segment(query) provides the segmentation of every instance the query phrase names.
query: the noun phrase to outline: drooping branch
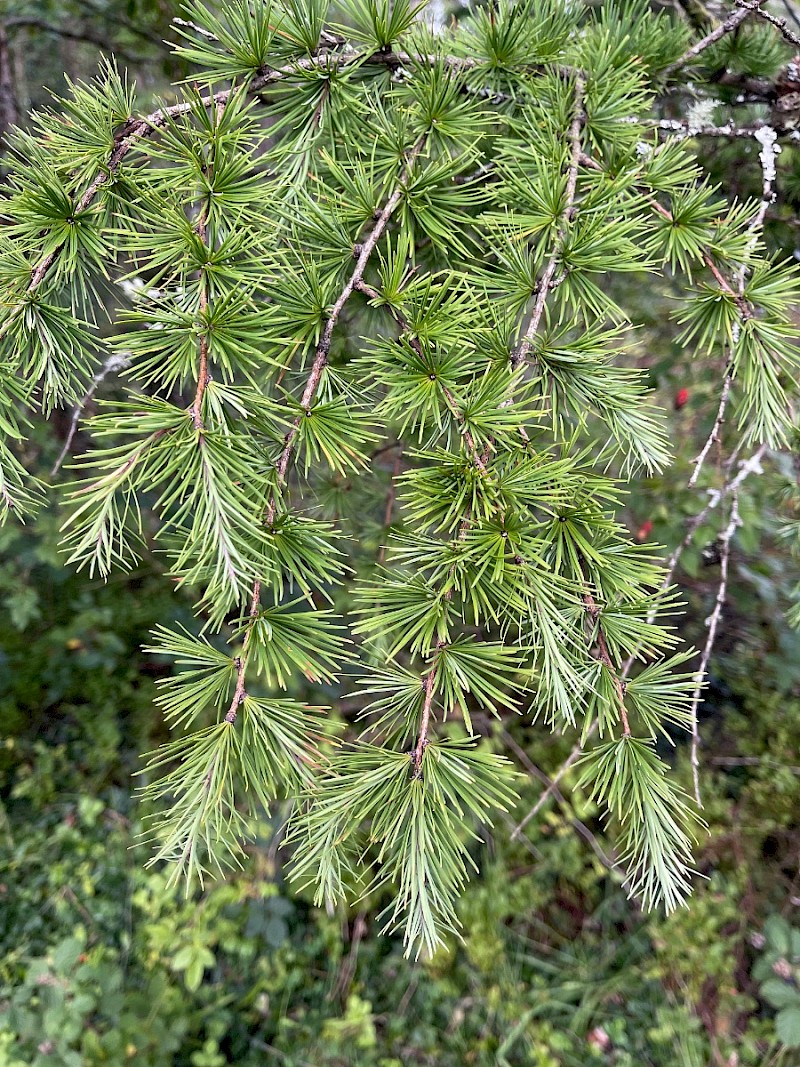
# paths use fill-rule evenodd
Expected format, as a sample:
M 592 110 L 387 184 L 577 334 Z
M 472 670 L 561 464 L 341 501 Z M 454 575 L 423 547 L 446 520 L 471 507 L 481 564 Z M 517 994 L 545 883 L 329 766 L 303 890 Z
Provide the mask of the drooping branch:
M 373 227 L 364 241 L 360 244 L 356 264 L 328 314 L 300 403 L 304 413 L 309 412 L 328 360 L 334 330 L 344 306 L 362 282 L 367 264 L 404 194 L 414 164 L 425 146 L 428 134 L 423 134 L 417 141 L 407 156 L 399 181 L 380 212 Z M 303 415 L 298 415 L 284 438 L 284 446 L 276 465 L 279 486 L 284 485 Z M 278 502 L 273 499 L 267 510 L 267 524 L 272 524 Z
M 402 198 L 414 164 L 424 148 L 427 138 L 424 133 L 417 141 L 408 154 L 399 179 L 367 237 L 361 245 L 356 264 L 329 312 L 301 398 L 301 406 L 304 412 L 309 411 L 321 381 L 328 359 L 334 329 L 344 306 L 363 280 L 363 276 L 368 262 Z M 235 721 L 237 709 L 245 694 L 247 657 L 246 652 L 253 630 L 253 624 L 258 614 L 261 590 L 261 581 L 256 579 L 252 590 L 249 613 L 249 624 L 246 629 L 241 652 L 236 662 L 237 678 L 235 692 L 225 721 Z M 278 493 L 284 486 L 303 415 L 295 419 L 284 439 L 284 445 L 276 464 Z M 265 520 L 267 526 L 273 525 L 276 513 L 278 497 L 276 491 L 266 509 Z

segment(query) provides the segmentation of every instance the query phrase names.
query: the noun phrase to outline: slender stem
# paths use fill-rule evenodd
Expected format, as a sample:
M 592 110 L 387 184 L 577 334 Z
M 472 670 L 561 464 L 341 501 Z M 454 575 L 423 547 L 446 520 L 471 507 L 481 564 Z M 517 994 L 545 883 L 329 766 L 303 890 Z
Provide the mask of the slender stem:
M 693 488 L 696 484 L 710 449 L 719 439 L 720 432 L 723 425 L 732 383 L 732 367 L 729 362 L 724 379 L 717 414 L 711 430 L 700 452 L 694 461 L 692 473 L 688 482 L 688 487 Z
M 535 818 L 550 797 L 555 795 L 559 783 L 572 767 L 581 757 L 583 753 L 585 741 L 592 737 L 597 730 L 597 720 L 595 720 L 588 732 L 585 739 L 575 745 L 567 758 L 561 765 L 557 772 L 551 777 L 550 782 L 533 807 L 513 830 L 511 836 L 512 840 L 519 838 L 525 828 L 531 820 Z
M 68 433 L 60 453 L 50 473 L 51 478 L 56 476 L 69 452 L 76 433 L 81 414 L 94 395 L 98 387 L 105 379 L 109 375 L 126 368 L 130 365 L 130 360 L 127 356 L 115 353 L 108 358 L 94 375 L 85 393 L 73 410 Z
M 202 403 L 209 379 L 209 345 L 208 334 L 202 321 L 208 309 L 208 288 L 207 275 L 205 269 L 201 267 L 199 274 L 199 307 L 201 332 L 199 338 L 199 355 L 196 392 L 190 411 L 195 429 L 203 430 L 202 409 Z M 197 222 L 196 230 L 203 245 L 207 245 L 207 229 L 204 204 Z
M 328 314 L 322 335 L 316 349 L 315 356 L 300 403 L 304 413 L 309 412 L 328 360 L 334 330 L 342 310 L 354 291 L 360 287 L 367 264 L 403 196 L 414 163 L 422 151 L 427 139 L 427 133 L 421 136 L 408 154 L 398 184 L 386 202 L 368 236 L 358 248 L 357 262 Z M 284 439 L 284 446 L 276 464 L 279 488 L 284 485 L 289 465 L 303 418 L 302 414 L 296 417 Z M 273 522 L 277 506 L 277 500 L 274 496 L 267 509 L 266 516 L 268 526 Z
M 695 797 L 698 807 L 702 807 L 699 783 L 699 747 L 700 743 L 697 712 L 720 620 L 727 595 L 731 542 L 737 528 L 742 525 L 738 507 L 738 489 L 732 489 L 729 522 L 718 540 L 720 555 L 720 579 L 712 613 L 706 620 L 707 637 L 698 669 L 695 675 L 695 685 L 690 712 L 692 741 L 691 746 L 691 762 Z
M 582 155 L 581 137 L 585 118 L 584 106 L 585 78 L 581 72 L 575 73 L 573 116 L 568 136 L 570 147 L 570 161 L 568 167 L 564 206 L 553 252 L 545 268 L 537 287 L 537 296 L 526 332 L 518 347 L 511 357 L 511 365 L 514 370 L 528 358 L 544 312 L 548 295 L 552 288 L 563 247 L 573 215 L 577 186 L 578 169 Z
M 625 683 L 615 664 L 610 652 L 601 619 L 601 610 L 588 588 L 581 597 L 594 626 L 599 658 L 608 671 L 618 696 L 619 711 L 623 729 L 623 736 L 628 737 L 632 736 L 625 704 Z
M 424 754 L 429 742 L 428 736 L 438 663 L 435 659 L 433 664 L 423 680 L 423 687 L 425 695 L 421 716 L 419 732 L 417 742 L 413 754 L 414 777 L 421 777 Z
M 739 7 L 728 15 L 726 19 L 690 48 L 682 57 L 665 69 L 664 76 L 670 76 L 692 61 L 699 55 L 729 33 L 733 32 L 747 17 L 757 11 L 766 0 L 748 0 L 744 3 L 741 3 Z
M 253 587 L 249 610 L 250 624 L 245 633 L 240 654 L 235 658 L 236 676 L 236 683 L 233 696 L 228 710 L 224 720 L 230 724 L 235 723 L 239 707 L 246 697 L 245 680 L 247 661 L 247 650 L 253 630 L 252 624 L 258 613 L 260 601 L 261 583 L 256 581 Z
M 543 783 L 551 792 L 556 801 L 565 811 L 570 823 L 576 831 L 590 846 L 601 861 L 609 870 L 613 870 L 617 865 L 618 861 L 608 857 L 596 837 L 586 825 L 576 817 L 572 808 L 568 803 L 555 782 L 531 760 L 528 754 L 510 733 L 504 729 L 503 735 L 510 748 L 514 751 L 520 762 L 531 775 Z M 522 831 L 520 827 L 515 827 L 511 837 L 519 837 Z
M 755 12 L 757 16 L 774 26 L 778 30 L 788 43 L 792 44 L 796 48 L 800 48 L 800 37 L 789 29 L 786 18 L 777 17 L 759 7 Z M 737 4 L 742 5 L 742 0 L 737 0 Z

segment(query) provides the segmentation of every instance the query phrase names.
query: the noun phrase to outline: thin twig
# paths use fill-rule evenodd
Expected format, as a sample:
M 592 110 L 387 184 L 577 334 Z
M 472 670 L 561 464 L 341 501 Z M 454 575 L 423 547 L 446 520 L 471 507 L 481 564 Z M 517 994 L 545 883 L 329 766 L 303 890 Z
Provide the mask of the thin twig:
M 713 445 L 719 440 L 719 435 L 723 424 L 732 383 L 733 366 L 729 363 L 726 370 L 717 413 L 711 430 L 700 452 L 694 461 L 692 473 L 688 482 L 688 488 L 694 488 L 708 454 Z
M 203 430 L 202 409 L 202 403 L 209 379 L 208 361 L 209 353 L 209 345 L 208 332 L 202 320 L 200 324 L 201 330 L 198 343 L 199 353 L 196 393 L 190 409 L 193 425 L 198 430 Z M 206 271 L 202 266 L 199 273 L 199 312 L 201 320 L 206 314 L 208 307 L 208 284 Z M 198 219 L 196 229 L 199 239 L 205 248 L 207 241 L 207 229 L 205 215 L 205 205 L 202 206 Z
M 672 118 L 652 119 L 635 117 L 630 120 L 632 124 L 643 125 L 647 128 L 674 135 L 674 140 L 679 140 L 696 137 L 740 138 L 745 139 L 754 138 L 764 126 L 764 122 L 755 122 L 750 125 L 737 125 L 731 120 L 721 126 L 708 123 L 696 125 L 685 119 Z
M 800 28 L 800 19 L 791 2 L 791 0 L 782 0 L 783 5 L 792 21 Z
M 582 596 L 582 600 L 593 623 L 597 642 L 599 658 L 608 671 L 617 693 L 621 721 L 623 728 L 623 734 L 626 738 L 631 736 L 631 731 L 625 705 L 625 693 L 626 689 L 624 680 L 618 671 L 609 650 L 601 619 L 601 610 L 588 588 Z
M 246 682 L 247 651 L 253 630 L 253 623 L 258 614 L 260 603 L 261 583 L 257 580 L 254 584 L 251 594 L 249 613 L 250 624 L 245 632 L 241 651 L 235 659 L 236 681 L 234 692 L 230 705 L 224 720 L 231 725 L 235 722 L 240 704 L 246 699 L 247 695 L 245 686 Z
M 708 761 L 713 765 L 729 767 L 768 766 L 773 767 L 777 769 L 786 770 L 795 775 L 800 775 L 800 766 L 794 766 L 766 757 L 713 757 Z
M 423 686 L 425 696 L 421 715 L 419 732 L 417 742 L 413 752 L 414 777 L 421 777 L 422 771 L 422 764 L 426 748 L 429 742 L 428 737 L 436 674 L 439 666 L 435 658 L 433 664 L 424 679 Z
M 582 155 L 581 137 L 585 118 L 584 106 L 585 78 L 581 72 L 575 73 L 573 116 L 568 136 L 570 147 L 570 159 L 567 174 L 564 206 L 553 252 L 545 268 L 537 287 L 537 297 L 525 335 L 511 358 L 511 365 L 514 370 L 528 359 L 544 312 L 547 298 L 551 289 L 574 210 L 577 185 L 578 168 Z
M 752 473 L 763 473 L 761 461 L 768 448 L 763 443 L 750 458 L 741 462 L 738 474 L 732 481 L 726 481 L 720 489 L 709 490 L 709 500 L 702 510 L 695 515 L 688 521 L 685 536 L 670 556 L 661 588 L 665 590 L 671 585 L 673 575 L 682 554 L 691 542 L 696 532 L 713 509 L 732 492 L 736 491 L 747 477 Z
M 719 25 L 691 47 L 683 56 L 664 70 L 664 76 L 670 76 L 692 61 L 699 55 L 718 41 L 727 34 L 732 32 L 751 14 L 757 11 L 765 0 L 748 0 L 735 10 Z
M 115 353 L 108 357 L 98 372 L 94 375 L 86 392 L 73 410 L 68 434 L 61 451 L 50 473 L 51 478 L 57 474 L 70 450 L 82 412 L 94 396 L 98 387 L 107 376 L 126 368 L 131 364 L 128 356 Z
M 409 153 L 397 186 L 387 200 L 367 238 L 358 248 L 358 255 L 355 267 L 342 289 L 328 314 L 321 338 L 317 346 L 313 363 L 300 403 L 303 413 L 297 416 L 285 436 L 283 449 L 276 464 L 279 488 L 284 484 L 295 443 L 303 417 L 308 414 L 328 360 L 334 330 L 342 310 L 352 294 L 360 286 L 368 262 L 387 226 L 404 193 L 414 163 L 422 151 L 427 139 L 427 134 L 422 134 Z M 267 524 L 271 525 L 278 504 L 274 496 L 267 510 Z
M 788 43 L 792 44 L 796 48 L 800 48 L 800 37 L 788 28 L 787 21 L 785 18 L 779 18 L 760 8 L 756 8 L 755 14 L 760 18 L 771 24 L 778 30 Z M 739 6 L 743 6 L 742 0 L 735 0 Z
M 726 597 L 728 584 L 731 541 L 738 527 L 742 525 L 738 507 L 738 489 L 732 489 L 729 522 L 718 541 L 720 556 L 720 580 L 712 614 L 705 620 L 708 632 L 700 664 L 695 675 L 695 687 L 689 714 L 691 721 L 691 761 L 693 777 L 694 793 L 698 807 L 702 807 L 699 783 L 699 747 L 700 743 L 697 712 L 717 631 Z
M 538 814 L 549 798 L 553 796 L 559 783 L 572 767 L 583 755 L 585 742 L 593 736 L 597 729 L 597 719 L 587 733 L 586 738 L 576 744 L 565 761 L 561 765 L 557 771 L 551 778 L 550 783 L 540 796 L 533 807 L 513 830 L 511 836 L 512 840 L 519 838 L 526 826 Z
M 520 762 L 531 775 L 543 783 L 551 792 L 558 803 L 565 811 L 571 825 L 576 831 L 590 846 L 601 861 L 608 869 L 613 870 L 617 865 L 617 861 L 608 857 L 594 834 L 573 812 L 562 793 L 548 775 L 537 766 L 509 732 L 504 729 L 503 735 L 508 745 L 515 753 Z M 519 837 L 519 828 L 515 828 L 511 837 Z

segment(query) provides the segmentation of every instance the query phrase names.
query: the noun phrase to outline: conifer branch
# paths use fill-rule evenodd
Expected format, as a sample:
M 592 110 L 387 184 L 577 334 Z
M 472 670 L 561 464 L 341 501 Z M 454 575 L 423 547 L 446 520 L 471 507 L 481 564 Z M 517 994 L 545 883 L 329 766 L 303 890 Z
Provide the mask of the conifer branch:
M 757 11 L 766 0 L 746 0 L 742 4 L 741 0 L 736 0 L 741 4 L 738 8 L 730 13 L 726 19 L 695 44 L 679 59 L 664 70 L 664 76 L 671 76 L 692 61 L 726 35 L 734 31 L 750 15 Z
M 360 247 L 356 264 L 329 312 L 300 401 L 304 414 L 296 417 L 284 439 L 284 446 L 276 464 L 278 477 L 277 490 L 281 489 L 285 483 L 296 440 L 303 417 L 309 413 L 327 363 L 334 329 L 345 304 L 362 283 L 366 266 L 403 195 L 414 164 L 424 148 L 428 134 L 422 134 L 408 154 L 397 185 L 387 200 L 369 234 Z M 238 705 L 244 694 L 246 663 L 244 652 L 252 632 L 252 624 L 246 632 L 241 656 L 237 666 L 237 687 L 228 714 L 235 716 Z M 253 588 L 250 612 L 251 621 L 256 617 L 260 596 L 260 582 L 256 581 Z M 277 495 L 273 495 L 264 515 L 267 527 L 273 524 L 277 508 Z
M 467 876 L 469 826 L 512 803 L 508 762 L 469 737 L 436 737 L 436 722 L 460 711 L 470 736 L 474 718 L 529 704 L 553 723 L 586 714 L 582 740 L 552 779 L 521 759 L 546 788 L 516 836 L 580 758 L 591 794 L 612 816 L 631 891 L 672 908 L 689 894 L 691 815 L 652 742 L 670 724 L 685 725 L 700 684 L 666 623 L 661 572 L 615 519 L 621 479 L 639 462 L 658 470 L 668 462 L 667 435 L 649 411 L 643 371 L 613 362 L 628 320 L 628 286 L 603 285 L 601 272 L 633 272 L 661 257 L 685 283 L 684 344 L 731 356 L 712 436 L 695 464 L 694 483 L 740 390 L 747 434 L 726 462 L 723 485 L 684 531 L 667 573 L 707 515 L 723 500 L 737 516 L 737 490 L 762 453 L 733 470 L 746 441 L 787 438 L 787 386 L 798 366 L 791 313 L 799 284 L 791 269 L 754 252 L 773 197 L 778 132 L 764 125 L 704 127 L 645 115 L 647 86 L 625 67 L 643 53 L 674 59 L 685 46 L 683 29 L 663 36 L 664 16 L 623 5 L 611 21 L 580 5 L 500 4 L 490 16 L 509 54 L 500 71 L 480 11 L 451 28 L 454 47 L 416 45 L 411 7 L 394 4 L 382 29 L 371 0 L 352 0 L 354 46 L 312 22 L 276 29 L 268 3 L 193 3 L 179 31 L 191 41 L 179 53 L 231 90 L 183 93 L 177 104 L 135 119 L 128 84 L 111 68 L 96 86 L 77 85 L 63 110 L 38 116 L 12 161 L 2 287 L 4 352 L 20 386 L 7 407 L 11 448 L 0 442 L 0 502 L 25 491 L 14 412 L 42 394 L 45 406 L 80 397 L 92 362 L 94 281 L 99 266 L 124 260 L 153 279 L 119 315 L 139 394 L 94 419 L 95 439 L 67 526 L 74 559 L 103 571 L 128 562 L 152 516 L 183 588 L 193 590 L 212 627 L 236 623 L 226 655 L 203 636 L 165 630 L 156 650 L 178 659 L 178 672 L 160 687 L 159 704 L 178 735 L 150 758 L 158 777 L 148 793 L 162 810 L 158 859 L 179 860 L 189 878 L 238 855 L 251 812 L 300 794 L 298 867 L 319 885 L 319 900 L 341 898 L 368 826 L 376 880 L 397 887 L 390 921 L 404 924 L 406 945 L 433 949 L 457 924 L 456 901 Z M 387 492 L 363 483 L 346 499 L 339 482 L 396 439 L 418 445 L 402 477 L 404 533 L 389 540 L 399 570 L 359 583 L 357 633 L 386 659 L 366 672 L 373 726 L 318 774 L 307 766 L 316 713 L 295 700 L 254 696 L 254 676 L 268 688 L 331 683 L 348 651 L 340 596 L 325 609 L 286 599 L 290 587 L 317 601 L 346 571 L 338 526 L 291 508 L 294 464 L 315 468 L 307 494 L 345 520 L 392 525 L 400 452 Z M 761 145 L 762 203 L 724 211 L 699 180 L 689 135 L 755 139 Z M 354 291 L 395 319 L 327 368 Z M 282 405 L 268 365 L 286 349 L 307 353 L 289 408 Z M 540 387 L 520 365 L 538 360 L 549 382 L 553 424 L 541 422 Z M 349 401 L 362 369 L 380 392 L 374 412 Z M 116 226 L 107 219 L 132 178 L 122 160 L 137 146 L 138 196 L 125 196 Z M 727 556 L 706 649 L 721 625 L 730 567 Z M 602 466 L 608 435 L 626 463 L 620 476 Z M 542 33 L 554 43 L 545 64 L 527 63 Z M 374 570 L 374 550 L 347 549 L 348 562 Z M 274 120 L 266 129 L 246 96 L 267 102 Z M 212 160 L 214 198 L 198 211 Z M 53 159 L 53 181 L 36 184 L 42 161 Z M 486 245 L 481 256 L 463 240 L 462 229 Z M 216 128 L 207 112 L 230 105 Z M 694 268 L 710 282 L 692 290 Z M 580 55 L 580 71 L 560 64 Z
M 397 185 L 385 203 L 366 239 L 359 245 L 356 265 L 337 297 L 327 316 L 322 335 L 316 349 L 313 364 L 300 403 L 304 414 L 308 414 L 328 360 L 334 330 L 342 310 L 354 291 L 360 287 L 366 267 L 393 214 L 402 199 L 414 164 L 424 148 L 429 134 L 423 133 L 408 154 Z M 279 488 L 284 484 L 303 415 L 298 415 L 285 437 L 283 450 L 276 464 Z M 274 519 L 277 502 L 273 499 L 267 510 L 267 524 L 271 525 Z
M 554 283 L 562 249 L 574 211 L 579 166 L 582 155 L 582 131 L 585 120 L 584 97 L 586 84 L 584 73 L 577 71 L 574 78 L 574 90 L 573 115 L 568 137 L 570 152 L 564 206 L 554 245 L 554 250 L 546 265 L 538 285 L 537 297 L 525 335 L 511 358 L 511 368 L 515 369 L 528 359 L 545 309 L 546 300 Z
M 625 705 L 625 683 L 616 666 L 610 653 L 601 618 L 602 612 L 590 591 L 587 588 L 581 597 L 593 624 L 600 661 L 608 671 L 618 697 L 618 708 L 623 729 L 623 734 L 626 738 L 631 736 L 631 730 Z
M 416 744 L 413 753 L 414 776 L 419 778 L 422 774 L 422 767 L 425 751 L 429 743 L 429 730 L 438 664 L 435 658 L 423 681 L 423 688 L 425 695 L 421 713 L 419 730 Z
M 756 8 L 755 14 L 761 19 L 774 26 L 781 34 L 787 42 L 796 48 L 800 48 L 800 37 L 789 29 L 786 18 L 774 16 L 769 12 L 760 7 Z M 736 0 L 737 5 L 741 7 L 747 6 L 743 0 Z
M 209 342 L 208 333 L 204 326 L 201 322 L 201 330 L 198 343 L 199 351 L 196 392 L 190 409 L 193 425 L 199 431 L 203 429 L 202 408 L 203 399 L 209 379 Z M 201 318 L 206 314 L 208 307 L 208 283 L 205 268 L 201 266 L 199 281 L 199 310 Z M 205 247 L 207 240 L 207 229 L 203 206 L 198 219 L 196 229 L 201 242 Z

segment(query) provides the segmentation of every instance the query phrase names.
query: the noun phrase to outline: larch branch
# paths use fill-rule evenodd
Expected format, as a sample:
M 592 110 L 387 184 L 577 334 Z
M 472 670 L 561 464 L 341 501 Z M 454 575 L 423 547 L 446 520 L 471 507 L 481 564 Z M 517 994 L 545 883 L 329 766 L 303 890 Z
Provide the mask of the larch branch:
M 734 31 L 750 15 L 758 10 L 765 0 L 747 0 L 730 13 L 726 19 L 695 44 L 680 58 L 665 69 L 664 74 L 670 76 L 692 61 L 726 35 Z
M 585 119 L 584 105 L 585 79 L 581 72 L 575 73 L 573 116 L 568 136 L 570 151 L 564 206 L 553 252 L 546 265 L 537 287 L 537 296 L 528 326 L 521 342 L 511 357 L 511 365 L 514 370 L 528 359 L 532 346 L 543 316 L 548 295 L 553 285 L 563 246 L 573 214 L 577 187 L 578 170 L 582 155 L 582 132 Z

